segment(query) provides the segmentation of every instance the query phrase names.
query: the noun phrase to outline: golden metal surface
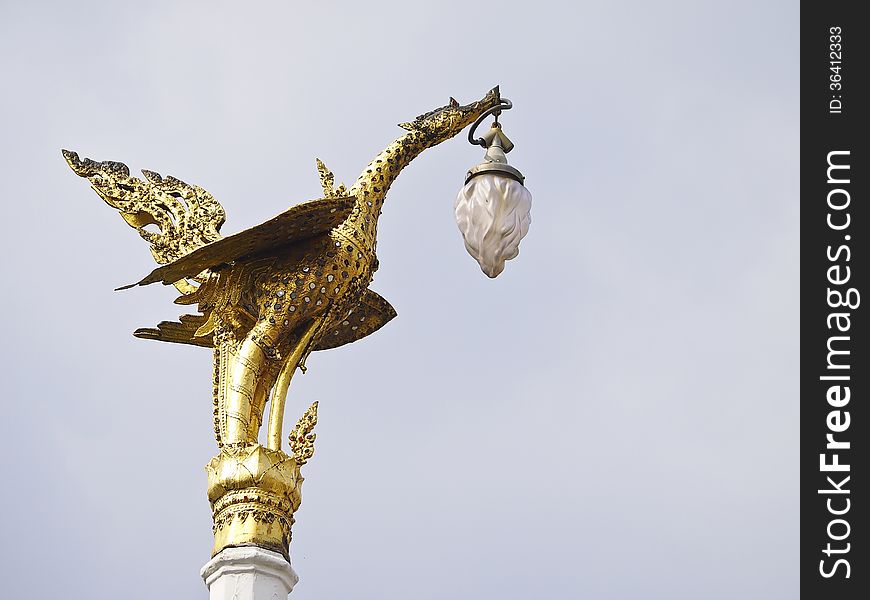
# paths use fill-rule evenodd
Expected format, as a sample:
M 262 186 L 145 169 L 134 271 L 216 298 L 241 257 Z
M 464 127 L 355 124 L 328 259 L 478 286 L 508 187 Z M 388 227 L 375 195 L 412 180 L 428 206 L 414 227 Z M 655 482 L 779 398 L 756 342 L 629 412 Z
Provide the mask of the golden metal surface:
M 312 457 L 317 404 L 312 405 L 291 433 L 292 458 L 280 450 L 285 398 L 291 377 L 312 351 L 333 348 L 361 339 L 379 329 L 397 314 L 387 301 L 368 288 L 379 263 L 375 254 L 378 220 L 387 191 L 401 170 L 423 151 L 452 137 L 501 101 L 496 87 L 481 100 L 462 107 L 452 98 L 449 104 L 400 125 L 407 131 L 374 158 L 349 189 L 334 185 L 334 176 L 320 160 L 316 162 L 325 197 L 295 206 L 260 225 L 223 239 L 218 232 L 226 217 L 220 204 L 202 188 L 144 170 L 145 182 L 133 177 L 122 163 L 81 160 L 74 152 L 62 152 L 75 173 L 88 179 L 95 191 L 149 242 L 154 259 L 161 265 L 137 284 L 172 283 L 182 293 L 175 303 L 196 306 L 198 312 L 133 332 L 137 337 L 213 348 L 213 390 L 214 432 L 220 452 L 206 467 L 215 526 L 215 553 L 228 546 L 252 544 L 278 550 L 287 556 L 293 513 L 299 506 L 301 478 L 299 467 Z M 266 401 L 271 401 L 266 447 L 258 443 Z
M 212 556 L 229 546 L 254 545 L 279 552 L 288 557 L 293 515 L 301 503 L 301 484 L 303 480 L 297 460 L 281 451 L 265 448 L 258 444 L 226 446 L 206 466 L 208 481 L 208 496 L 213 512 L 213 529 L 215 540 Z
M 297 462 L 300 466 L 306 463 L 314 454 L 314 442 L 317 435 L 312 431 L 317 423 L 317 416 L 318 402 L 314 402 L 307 410 L 299 420 L 289 436 L 289 443 Z
M 268 426 L 267 447 L 277 450 L 281 450 L 281 439 L 283 424 L 284 407 L 291 378 L 307 352 L 310 352 L 310 344 L 312 339 L 322 326 L 325 318 L 319 317 L 313 320 L 283 364 L 272 392 L 269 421 Z M 299 463 L 304 464 L 310 455 Z M 316 402 L 313 409 L 316 415 Z M 299 456 L 295 452 L 295 447 L 291 446 L 294 450 L 294 455 Z

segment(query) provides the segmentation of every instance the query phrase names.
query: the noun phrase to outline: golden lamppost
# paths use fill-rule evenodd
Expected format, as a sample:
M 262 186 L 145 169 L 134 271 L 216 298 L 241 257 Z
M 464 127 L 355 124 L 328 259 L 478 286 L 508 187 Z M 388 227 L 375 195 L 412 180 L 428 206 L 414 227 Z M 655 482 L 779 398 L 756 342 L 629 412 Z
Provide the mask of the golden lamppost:
M 388 302 L 368 287 L 379 264 L 375 253 L 378 221 L 387 191 L 399 172 L 423 151 L 460 133 L 464 128 L 512 106 L 495 88 L 480 100 L 461 107 L 452 97 L 449 104 L 400 125 L 406 132 L 375 157 L 349 189 L 334 185 L 334 175 L 318 160 L 317 165 L 325 197 L 296 205 L 260 225 L 225 238 L 218 233 L 225 220 L 224 208 L 205 190 L 172 177 L 144 170 L 144 181 L 132 176 L 124 163 L 81 160 L 75 152 L 62 151 L 73 172 L 88 179 L 96 193 L 147 241 L 159 267 L 131 287 L 159 282 L 174 285 L 182 295 L 174 302 L 196 308 L 188 315 L 133 332 L 136 337 L 213 348 L 213 428 L 219 452 L 206 466 L 214 532 L 213 558 L 202 571 L 212 598 L 271 598 L 279 591 L 288 594 L 297 580 L 288 562 L 293 516 L 301 504 L 301 466 L 313 456 L 318 403 L 311 405 L 289 434 L 290 455 L 282 449 L 283 412 L 290 379 L 313 351 L 339 347 L 374 333 L 397 314 Z M 456 202 L 457 220 L 469 251 L 492 278 L 518 253 L 519 241 L 528 229 L 530 196 L 522 185 L 522 175 L 506 163 L 505 154 L 513 147 L 497 122 L 481 140 L 468 139 L 487 148 L 486 161 L 472 170 Z M 269 408 L 265 445 L 258 442 L 267 401 Z

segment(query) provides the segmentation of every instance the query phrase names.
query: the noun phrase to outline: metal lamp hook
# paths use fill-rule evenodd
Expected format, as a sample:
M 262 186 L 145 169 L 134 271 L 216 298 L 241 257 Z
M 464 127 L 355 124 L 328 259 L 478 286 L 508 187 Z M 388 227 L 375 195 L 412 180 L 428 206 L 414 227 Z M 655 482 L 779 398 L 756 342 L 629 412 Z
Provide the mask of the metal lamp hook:
M 468 135 L 468 141 L 473 145 L 479 145 L 486 148 L 486 141 L 482 138 L 474 139 L 474 133 L 476 129 L 482 122 L 485 118 L 491 114 L 495 114 L 495 122 L 496 126 L 500 127 L 498 120 L 498 118 L 502 111 L 511 109 L 513 105 L 511 101 L 505 98 L 500 98 L 499 105 L 493 107 L 483 112 L 473 124 L 470 129 Z

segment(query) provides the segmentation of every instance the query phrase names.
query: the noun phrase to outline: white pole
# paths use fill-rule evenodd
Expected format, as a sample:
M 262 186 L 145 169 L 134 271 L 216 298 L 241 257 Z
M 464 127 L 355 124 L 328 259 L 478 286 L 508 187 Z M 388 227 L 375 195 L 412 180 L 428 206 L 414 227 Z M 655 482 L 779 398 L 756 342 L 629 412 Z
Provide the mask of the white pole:
M 297 582 L 298 577 L 287 560 L 279 553 L 253 546 L 225 548 L 202 568 L 201 575 L 209 590 L 210 600 L 285 600 Z

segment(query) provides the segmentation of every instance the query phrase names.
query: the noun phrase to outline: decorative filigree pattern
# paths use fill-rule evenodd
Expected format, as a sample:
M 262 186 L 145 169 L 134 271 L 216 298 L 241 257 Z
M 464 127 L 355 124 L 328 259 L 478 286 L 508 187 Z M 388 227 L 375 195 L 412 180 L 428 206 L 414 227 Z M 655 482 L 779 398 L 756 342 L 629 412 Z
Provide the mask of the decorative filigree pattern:
M 306 463 L 314 454 L 314 443 L 317 435 L 312 431 L 317 423 L 317 415 L 318 403 L 316 400 L 305 412 L 291 432 L 289 436 L 289 443 L 296 461 L 300 466 Z
M 64 149 L 63 154 L 72 170 L 77 174 L 88 179 L 99 196 L 108 204 L 119 211 L 126 222 L 137 230 L 141 237 L 150 243 L 153 257 L 158 264 L 165 264 L 176 260 L 202 246 L 220 239 L 219 231 L 226 218 L 224 208 L 208 192 L 197 186 L 190 185 L 171 176 L 163 177 L 153 171 L 143 170 L 146 182 L 131 176 L 128 167 L 122 163 L 111 161 L 97 162 L 87 158 L 81 161 L 76 153 Z M 157 231 L 148 230 L 148 225 L 156 225 Z M 199 272 L 188 275 L 194 277 Z
M 346 195 L 346 187 L 343 183 L 334 189 L 334 175 L 325 165 L 320 159 L 316 159 L 316 163 L 324 194 L 324 197 L 331 198 L 340 197 Z

